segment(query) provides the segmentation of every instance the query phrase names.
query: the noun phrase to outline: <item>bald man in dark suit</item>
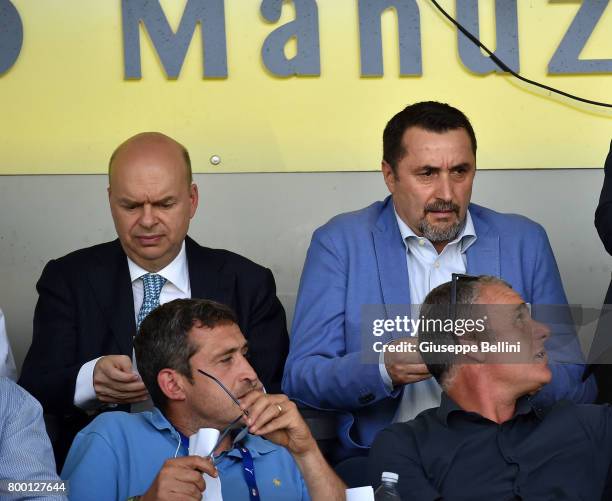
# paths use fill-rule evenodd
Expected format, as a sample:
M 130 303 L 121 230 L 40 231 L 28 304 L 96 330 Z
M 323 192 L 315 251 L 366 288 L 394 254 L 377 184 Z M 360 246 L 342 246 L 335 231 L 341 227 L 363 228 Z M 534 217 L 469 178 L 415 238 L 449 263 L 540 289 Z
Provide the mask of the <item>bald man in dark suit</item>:
M 198 188 L 193 182 L 189 154 L 181 144 L 161 133 L 143 133 L 129 139 L 115 150 L 109 163 L 109 203 L 118 236 L 117 240 L 77 251 L 47 264 L 37 285 L 39 297 L 35 312 L 32 344 L 24 362 L 20 383 L 41 402 L 46 413 L 56 416 L 59 435 L 54 444 L 59 467 L 75 434 L 100 410 L 118 405 L 127 410 L 150 398 L 133 362 L 133 339 L 142 320 L 155 306 L 174 299 L 188 297 L 209 299 L 229 305 L 237 314 L 239 326 L 248 341 L 251 363 L 269 391 L 278 392 L 288 346 L 285 313 L 276 295 L 275 282 L 270 270 L 230 251 L 202 247 L 186 235 L 198 205 Z

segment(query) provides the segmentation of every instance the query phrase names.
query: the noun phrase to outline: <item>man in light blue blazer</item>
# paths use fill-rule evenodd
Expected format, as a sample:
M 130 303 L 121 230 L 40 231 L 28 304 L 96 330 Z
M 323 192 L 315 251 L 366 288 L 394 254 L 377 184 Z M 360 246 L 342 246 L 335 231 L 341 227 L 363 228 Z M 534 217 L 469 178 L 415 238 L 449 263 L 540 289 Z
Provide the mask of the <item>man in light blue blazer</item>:
M 376 316 L 393 321 L 400 305 L 419 305 L 431 289 L 450 280 L 452 272 L 496 276 L 508 282 L 529 304 L 537 305 L 566 305 L 567 301 L 557 266 L 545 230 L 538 224 L 522 216 L 501 213 L 470 203 L 473 181 L 476 169 L 476 137 L 469 121 L 462 112 L 448 105 L 435 102 L 424 102 L 409 106 L 392 118 L 384 130 L 382 172 L 392 196 L 358 211 L 339 215 L 315 231 L 306 258 L 297 299 L 290 349 L 283 380 L 283 391 L 291 397 L 317 409 L 335 411 L 338 415 L 338 434 L 343 447 L 340 457 L 366 453 L 378 431 L 391 422 L 411 419 L 423 410 L 439 405 L 440 390 L 417 353 L 382 352 L 372 361 L 373 342 L 400 344 L 399 339 L 408 334 L 396 331 L 372 337 L 372 323 Z M 596 388 L 593 378 L 581 381 L 584 369 L 577 340 L 571 336 L 557 346 L 557 360 L 566 363 L 551 363 L 554 380 L 533 398 L 538 405 L 545 406 L 561 398 L 590 403 L 595 398 Z

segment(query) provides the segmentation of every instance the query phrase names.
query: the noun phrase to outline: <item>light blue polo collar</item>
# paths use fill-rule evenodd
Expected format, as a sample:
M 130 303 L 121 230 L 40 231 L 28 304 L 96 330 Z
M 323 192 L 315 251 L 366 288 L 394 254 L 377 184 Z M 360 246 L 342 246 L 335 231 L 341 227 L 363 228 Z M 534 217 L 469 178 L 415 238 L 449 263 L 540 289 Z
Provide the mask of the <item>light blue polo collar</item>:
M 271 442 L 259 436 L 248 434 L 242 442 L 249 451 L 253 457 L 258 457 L 264 454 L 275 451 L 279 447 Z M 175 438 L 180 439 L 179 433 L 158 408 L 153 408 L 153 410 L 142 413 L 144 418 L 148 420 L 155 428 L 161 431 L 169 430 Z M 231 450 L 223 452 L 220 457 L 226 456 L 231 457 L 242 458 L 234 443 Z
M 246 447 L 254 458 L 275 451 L 279 446 L 276 445 L 262 437 L 248 434 L 242 442 L 243 446 Z M 234 443 L 234 447 L 232 449 L 221 454 L 223 456 L 231 457 L 241 459 L 242 457 Z

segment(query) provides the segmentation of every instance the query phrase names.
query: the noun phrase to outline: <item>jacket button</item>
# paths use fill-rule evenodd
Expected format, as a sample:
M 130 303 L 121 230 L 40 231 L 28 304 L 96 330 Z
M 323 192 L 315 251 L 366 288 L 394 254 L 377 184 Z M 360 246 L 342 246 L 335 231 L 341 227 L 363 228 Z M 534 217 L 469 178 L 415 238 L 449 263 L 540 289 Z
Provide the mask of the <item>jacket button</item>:
M 373 394 L 369 393 L 369 394 L 359 397 L 359 403 L 363 405 L 367 404 L 371 402 L 375 399 L 375 396 Z

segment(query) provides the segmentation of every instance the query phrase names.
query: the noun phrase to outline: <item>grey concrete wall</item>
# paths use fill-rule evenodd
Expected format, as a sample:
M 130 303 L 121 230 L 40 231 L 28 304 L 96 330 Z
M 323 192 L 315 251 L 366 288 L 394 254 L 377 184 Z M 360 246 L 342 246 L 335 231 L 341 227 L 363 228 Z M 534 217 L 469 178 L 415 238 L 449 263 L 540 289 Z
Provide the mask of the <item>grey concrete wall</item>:
M 380 173 L 310 173 L 306 174 L 203 174 L 195 176 L 201 195 L 200 206 L 189 233 L 203 245 L 231 249 L 271 268 L 276 276 L 279 294 L 291 319 L 301 270 L 312 231 L 337 213 L 360 208 L 387 195 Z M 75 249 L 115 238 L 114 229 L 107 205 L 105 176 L 0 176 L 0 306 L 5 313 L 9 335 L 18 365 L 22 362 L 31 340 L 31 324 L 36 297 L 35 284 L 46 261 Z M 610 278 L 612 258 L 605 253 L 593 226 L 593 217 L 603 177 L 603 170 L 575 170 L 538 171 L 478 171 L 472 200 L 500 211 L 521 213 L 540 222 L 547 230 L 560 267 L 569 302 L 593 306 L 601 303 Z

